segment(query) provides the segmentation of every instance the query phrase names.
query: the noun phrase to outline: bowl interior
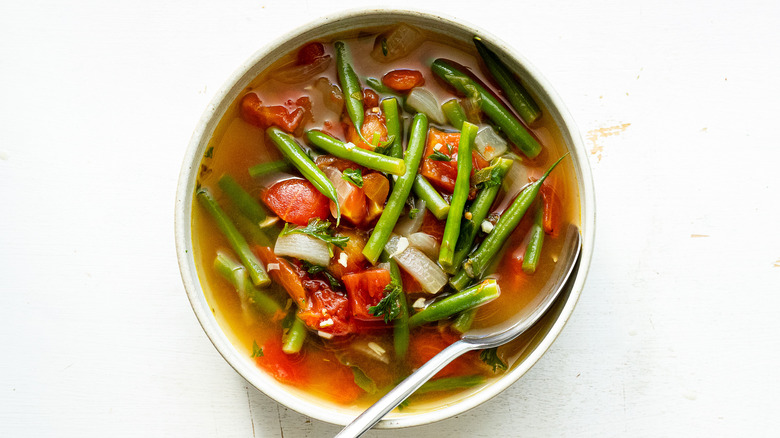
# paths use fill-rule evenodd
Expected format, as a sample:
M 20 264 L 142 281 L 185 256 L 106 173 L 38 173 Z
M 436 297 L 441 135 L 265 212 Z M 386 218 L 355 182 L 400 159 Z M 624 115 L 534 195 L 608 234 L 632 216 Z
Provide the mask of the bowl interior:
M 283 385 L 257 368 L 245 353 L 237 350 L 212 313 L 197 273 L 192 242 L 191 215 L 193 198 L 200 162 L 223 117 L 245 87 L 266 68 L 281 56 L 309 41 L 323 36 L 398 22 L 404 22 L 431 30 L 467 43 L 476 34 L 490 44 L 509 66 L 516 71 L 547 115 L 553 119 L 560 131 L 556 134 L 571 153 L 579 193 L 580 219 L 583 247 L 582 257 L 566 290 L 547 314 L 525 336 L 525 347 L 516 353 L 519 358 L 510 370 L 485 387 L 462 393 L 443 404 L 429 405 L 422 404 L 401 413 L 390 413 L 377 427 L 403 427 L 430 423 L 462 413 L 493 397 L 518 379 L 540 358 L 560 332 L 573 310 L 584 284 L 592 254 L 595 222 L 593 187 L 586 153 L 576 126 L 557 95 L 530 63 L 487 32 L 442 16 L 417 12 L 388 10 L 361 10 L 322 18 L 278 39 L 266 48 L 257 52 L 232 75 L 210 104 L 197 126 L 189 145 L 180 175 L 176 201 L 175 220 L 177 253 L 184 286 L 199 322 L 219 352 L 234 369 L 255 387 L 284 405 L 305 415 L 334 424 L 347 424 L 360 412 L 314 398 L 300 390 Z

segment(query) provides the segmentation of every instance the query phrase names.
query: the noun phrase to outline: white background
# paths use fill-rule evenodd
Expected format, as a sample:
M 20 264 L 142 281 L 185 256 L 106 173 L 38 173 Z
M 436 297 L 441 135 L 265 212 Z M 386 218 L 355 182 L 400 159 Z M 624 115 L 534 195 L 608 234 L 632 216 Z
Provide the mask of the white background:
M 780 191 L 778 126 L 780 122 L 780 7 L 778 1 L 503 1 L 398 1 L 390 6 L 423 7 L 463 18 L 496 34 L 530 59 L 556 88 L 580 126 L 590 157 L 597 193 L 597 243 L 589 278 L 574 316 L 552 348 L 526 376 L 495 399 L 457 418 L 401 431 L 374 431 L 369 436 L 766 436 L 778 434 L 780 395 Z M 339 428 L 309 419 L 280 406 L 251 387 L 224 362 L 199 327 L 181 285 L 174 249 L 173 208 L 177 178 L 186 145 L 199 117 L 223 81 L 260 46 L 301 24 L 337 10 L 370 5 L 354 1 L 108 2 L 102 0 L 61 2 L 6 0 L 0 3 L 0 382 L 0 436 L 84 436 L 293 437 L 333 435 Z

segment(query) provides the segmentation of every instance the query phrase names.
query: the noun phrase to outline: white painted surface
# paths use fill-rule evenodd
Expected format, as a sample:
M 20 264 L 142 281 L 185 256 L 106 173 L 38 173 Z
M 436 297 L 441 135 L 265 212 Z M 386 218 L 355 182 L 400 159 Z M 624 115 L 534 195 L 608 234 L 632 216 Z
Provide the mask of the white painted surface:
M 776 2 L 597 1 L 502 2 L 474 7 L 473 2 L 429 1 L 424 7 L 465 17 L 515 46 L 549 77 L 580 125 L 591 155 L 598 205 L 597 245 L 589 280 L 573 318 L 546 356 L 518 383 L 489 403 L 451 420 L 406 430 L 372 432 L 369 436 L 772 436 L 779 429 L 780 359 L 780 142 L 777 138 L 780 58 L 780 5 Z M 0 436 L 328 436 L 339 429 L 288 411 L 250 387 L 223 361 L 200 329 L 186 299 L 177 269 L 173 241 L 173 203 L 178 170 L 191 132 L 210 98 L 226 77 L 260 45 L 303 22 L 334 11 L 364 5 L 358 1 L 210 2 L 43 2 L 15 0 L 0 3 L 0 344 Z M 421 6 L 417 1 L 397 1 L 392 6 Z

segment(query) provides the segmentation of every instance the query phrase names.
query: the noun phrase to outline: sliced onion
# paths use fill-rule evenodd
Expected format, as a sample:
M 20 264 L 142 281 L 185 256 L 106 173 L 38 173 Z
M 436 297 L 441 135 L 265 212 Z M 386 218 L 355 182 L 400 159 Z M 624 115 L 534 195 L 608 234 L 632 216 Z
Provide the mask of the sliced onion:
M 521 191 L 524 187 L 530 183 L 528 168 L 523 165 L 520 159 L 515 159 L 512 165 L 508 171 L 503 182 L 504 195 L 494 212 L 502 213 Z
M 446 119 L 435 96 L 429 91 L 420 87 L 416 87 L 411 90 L 407 98 L 406 103 L 412 108 L 427 115 L 432 120 L 437 123 L 442 124 L 446 123 Z
M 330 253 L 326 242 L 308 235 L 296 233 L 279 236 L 275 244 L 274 251 L 275 255 L 294 257 L 311 263 L 320 266 L 328 266 L 330 259 Z
M 415 207 L 418 211 L 414 218 L 410 218 L 408 214 L 402 215 L 393 231 L 402 236 L 408 236 L 419 231 L 422 225 L 425 209 L 425 200 L 420 199 L 415 203 Z
M 331 56 L 327 55 L 316 59 L 315 61 L 310 64 L 298 65 L 296 61 L 285 65 L 270 73 L 270 77 L 281 82 L 289 84 L 294 84 L 304 82 L 310 80 L 316 75 L 321 73 L 327 69 L 331 60 Z
M 420 250 L 428 256 L 429 258 L 434 259 L 438 257 L 440 246 L 437 240 L 432 236 L 428 234 L 420 232 L 410 234 L 407 238 L 410 245 Z
M 328 109 L 339 115 L 342 113 L 344 105 L 344 99 L 341 90 L 337 85 L 333 84 L 325 77 L 321 77 L 316 80 L 314 85 L 317 90 L 321 92 L 324 104 Z
M 419 282 L 424 291 L 433 294 L 438 293 L 446 284 L 448 280 L 447 276 L 441 268 L 421 251 L 413 246 L 407 246 L 404 250 L 404 242 L 400 239 L 407 239 L 396 235 L 392 235 L 385 248 L 392 256 L 402 268 Z
M 409 25 L 402 23 L 389 31 L 382 34 L 377 37 L 371 55 L 375 60 L 382 62 L 389 62 L 404 57 L 421 45 L 425 38 L 422 32 L 418 29 Z
M 485 160 L 489 161 L 496 157 L 503 155 L 507 150 L 507 143 L 490 125 L 478 132 L 474 140 L 476 146 Z

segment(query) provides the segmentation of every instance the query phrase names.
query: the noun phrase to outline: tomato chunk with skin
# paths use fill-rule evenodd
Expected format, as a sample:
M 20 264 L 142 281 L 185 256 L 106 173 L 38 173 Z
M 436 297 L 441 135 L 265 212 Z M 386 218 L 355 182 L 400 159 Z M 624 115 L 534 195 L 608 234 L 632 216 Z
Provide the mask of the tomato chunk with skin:
M 380 173 L 374 172 L 363 176 L 363 188 L 368 204 L 368 210 L 365 222 L 369 223 L 378 218 L 383 211 L 389 192 L 389 180 Z
M 418 368 L 427 362 L 437 354 L 450 345 L 458 338 L 454 336 L 445 336 L 435 328 L 424 328 L 410 335 L 409 357 L 412 368 Z M 465 354 L 454 360 L 435 375 L 436 378 L 474 374 L 474 366 L 477 360 L 476 352 L 472 351 Z
M 354 230 L 342 228 L 337 234 L 339 236 L 345 236 L 349 239 L 343 249 L 334 246 L 334 255 L 331 259 L 328 269 L 336 278 L 340 279 L 345 275 L 361 271 L 365 269 L 368 263 L 362 251 L 368 239 L 367 232 L 361 230 L 355 229 Z
M 379 105 L 379 96 L 374 90 L 370 89 L 363 89 L 363 101 L 364 107 L 370 110 L 371 109 Z
M 450 133 L 437 130 L 433 128 L 429 130 L 426 148 L 424 155 L 420 173 L 424 176 L 435 186 L 439 189 L 449 193 L 453 192 L 455 183 L 457 176 L 457 159 L 458 143 L 460 139 L 460 133 Z M 472 152 L 472 173 L 487 166 L 489 163 L 481 157 L 476 150 Z M 430 158 L 436 151 L 450 158 L 450 161 L 439 161 Z M 469 197 L 471 198 L 476 194 L 473 190 Z
M 303 281 L 308 297 L 307 307 L 297 315 L 312 329 L 336 336 L 348 335 L 354 331 L 351 319 L 350 303 L 345 293 L 333 290 L 327 281 L 308 278 Z
M 240 104 L 240 114 L 242 119 L 251 124 L 265 129 L 271 126 L 276 126 L 289 133 L 293 133 L 297 129 L 304 117 L 305 112 L 304 108 L 298 107 L 291 111 L 284 106 L 279 105 L 273 106 L 263 106 L 262 102 L 256 93 L 250 92 L 243 97 Z
M 377 305 L 384 296 L 384 289 L 391 282 L 390 272 L 385 269 L 374 269 L 346 275 L 342 277 L 348 295 L 352 306 L 352 313 L 354 318 L 364 320 L 378 320 L 383 318 L 374 316 L 369 312 L 369 307 Z
M 309 375 L 308 368 L 301 363 L 303 359 L 302 355 L 297 354 L 291 355 L 286 354 L 282 349 L 281 340 L 281 336 L 273 336 L 262 345 L 262 355 L 255 358 L 256 364 L 265 370 L 277 380 L 284 383 L 298 386 L 305 385 L 309 380 Z
M 286 222 L 304 226 L 313 218 L 325 219 L 329 218 L 329 199 L 319 192 L 309 181 L 302 179 L 288 179 L 277 183 L 264 190 L 261 194 L 264 203 L 278 216 Z
M 297 63 L 300 65 L 307 65 L 313 63 L 325 55 L 324 44 L 317 42 L 313 42 L 308 44 L 307 44 L 300 49 L 297 54 Z
M 553 189 L 547 184 L 543 184 L 541 190 L 541 196 L 543 212 L 543 227 L 546 234 L 554 236 L 557 236 L 560 222 L 561 208 L 558 198 Z
M 306 306 L 307 294 L 302 279 L 302 274 L 297 267 L 276 255 L 271 248 L 267 247 L 255 246 L 254 251 L 264 264 L 269 274 L 275 282 L 283 287 L 298 306 L 302 308 Z
M 382 79 L 384 85 L 397 91 L 407 91 L 412 89 L 412 88 L 424 85 L 425 81 L 421 72 L 414 70 L 402 69 L 399 69 L 388 72 Z
M 384 117 L 379 113 L 375 113 L 368 110 L 366 114 L 361 132 L 366 141 L 373 142 L 376 136 L 379 140 L 379 143 L 383 143 L 388 140 L 386 127 Z M 375 146 L 364 141 L 360 137 L 351 121 L 347 120 L 346 139 L 350 142 L 359 147 L 368 150 L 373 151 Z

